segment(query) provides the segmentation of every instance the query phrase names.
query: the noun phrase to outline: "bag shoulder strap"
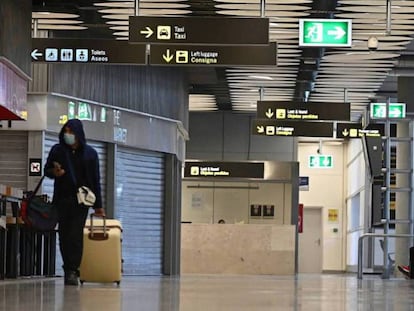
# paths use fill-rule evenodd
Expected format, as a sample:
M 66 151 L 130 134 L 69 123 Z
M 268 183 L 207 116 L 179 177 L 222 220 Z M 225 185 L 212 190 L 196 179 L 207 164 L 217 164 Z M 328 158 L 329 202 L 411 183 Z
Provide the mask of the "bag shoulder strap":
M 31 196 L 35 196 L 39 189 L 45 177 L 46 176 L 42 176 L 40 180 L 34 190 Z

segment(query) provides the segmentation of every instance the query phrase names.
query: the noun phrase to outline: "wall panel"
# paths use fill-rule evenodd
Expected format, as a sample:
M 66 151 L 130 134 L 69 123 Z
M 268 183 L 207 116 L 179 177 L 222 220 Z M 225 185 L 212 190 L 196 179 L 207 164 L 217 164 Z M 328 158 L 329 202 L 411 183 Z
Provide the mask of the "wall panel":
M 12 62 L 24 72 L 25 74 L 30 75 L 30 67 L 31 61 L 30 57 L 31 45 L 31 2 L 24 0 L 0 0 L 0 56 L 4 56 Z
M 51 65 L 50 91 L 99 102 L 115 106 L 148 113 L 182 121 L 187 129 L 188 93 L 188 87 L 185 72 L 178 68 L 138 66 L 119 65 L 71 64 L 55 64 Z

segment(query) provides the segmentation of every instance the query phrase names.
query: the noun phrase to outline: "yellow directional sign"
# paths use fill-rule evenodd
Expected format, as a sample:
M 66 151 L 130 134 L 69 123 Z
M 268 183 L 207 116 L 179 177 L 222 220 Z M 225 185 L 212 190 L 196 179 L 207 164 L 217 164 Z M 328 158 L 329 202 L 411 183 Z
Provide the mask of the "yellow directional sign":
M 257 101 L 257 117 L 262 118 L 282 120 L 295 120 L 299 121 L 320 120 L 337 120 L 350 121 L 350 103 L 335 103 L 313 102 L 305 103 L 307 104 L 293 102 L 271 101 Z
M 266 46 L 214 46 L 174 45 L 151 45 L 149 63 L 152 65 L 177 65 L 184 66 L 188 65 L 207 66 L 252 65 L 265 65 L 272 66 L 276 65 L 277 57 L 276 55 L 277 47 L 276 43 L 272 43 Z
M 145 38 L 150 38 L 154 32 L 153 31 L 150 27 L 146 26 L 148 27 L 145 27 L 145 29 L 140 31 L 140 34 L 144 35 Z
M 333 122 L 311 122 L 313 121 L 306 122 L 284 121 L 271 120 L 267 119 L 254 119 L 252 125 L 252 134 L 256 135 L 275 136 L 287 136 L 318 137 L 333 137 Z
M 273 117 L 274 113 L 270 108 L 266 111 L 266 113 L 265 114 L 268 119 L 269 117 L 269 119 Z
M 269 18 L 226 17 L 208 17 L 204 16 L 200 17 L 195 16 L 177 17 L 143 16 L 129 16 L 129 43 L 188 44 L 238 45 L 265 45 L 269 43 Z
M 174 57 L 174 55 L 171 55 L 170 49 L 167 49 L 166 53 L 164 54 L 163 55 L 163 59 L 168 63 L 170 63 Z
M 359 138 L 366 136 L 367 137 L 380 137 L 384 135 L 384 128 L 383 124 L 371 124 L 368 128 L 362 129 L 362 125 L 359 123 L 337 123 L 336 132 L 336 138 L 342 138 L 346 139 Z
M 189 178 L 255 178 L 264 179 L 264 162 L 217 162 L 209 161 L 205 162 L 195 161 L 186 161 L 184 169 L 184 177 Z

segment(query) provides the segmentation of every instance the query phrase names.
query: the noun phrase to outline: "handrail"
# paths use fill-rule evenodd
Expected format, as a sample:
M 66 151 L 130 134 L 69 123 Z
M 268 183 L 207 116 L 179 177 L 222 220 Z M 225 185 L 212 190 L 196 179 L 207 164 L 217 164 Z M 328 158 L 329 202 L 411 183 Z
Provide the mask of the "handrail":
M 23 198 L 14 196 L 8 195 L 0 194 L 0 200 L 8 202 L 18 202 L 23 200 L 21 199 Z
M 386 238 L 390 237 L 399 238 L 413 238 L 414 236 L 414 235 L 410 234 L 382 234 L 370 233 L 366 233 L 361 235 L 358 239 L 358 272 L 357 277 L 358 275 L 358 279 L 362 279 L 363 271 L 362 262 L 363 241 L 365 237 L 382 237 Z

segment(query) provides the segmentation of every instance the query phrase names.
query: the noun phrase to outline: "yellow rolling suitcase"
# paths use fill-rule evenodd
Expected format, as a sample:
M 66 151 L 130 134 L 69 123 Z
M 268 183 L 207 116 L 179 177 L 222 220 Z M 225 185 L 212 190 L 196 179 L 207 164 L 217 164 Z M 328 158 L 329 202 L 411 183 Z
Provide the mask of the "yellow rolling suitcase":
M 80 281 L 82 285 L 85 282 L 115 282 L 119 285 L 122 274 L 121 236 L 122 230 L 121 223 L 117 220 L 99 216 L 103 219 L 93 219 L 99 217 L 91 213 L 90 220 L 87 220 L 84 230 L 84 241 L 83 254 L 80 269 Z

